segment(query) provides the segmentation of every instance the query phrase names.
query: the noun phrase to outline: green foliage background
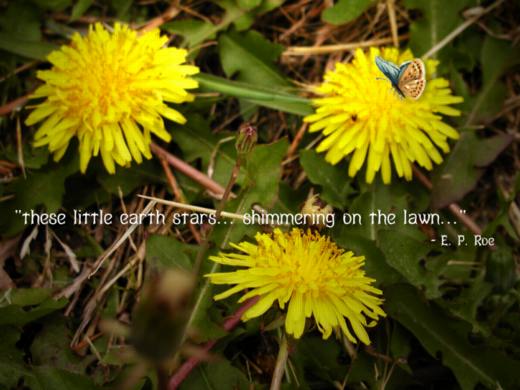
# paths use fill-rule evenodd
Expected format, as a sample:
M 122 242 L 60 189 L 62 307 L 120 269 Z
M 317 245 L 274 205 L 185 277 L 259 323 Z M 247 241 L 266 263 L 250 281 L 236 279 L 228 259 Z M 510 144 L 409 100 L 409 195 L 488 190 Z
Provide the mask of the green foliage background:
M 520 389 L 519 190 L 519 123 L 518 34 L 520 2 L 505 1 L 436 54 L 441 63 L 438 72 L 449 79 L 456 93 L 464 97 L 463 115 L 452 123 L 462 133 L 445 162 L 431 173 L 432 190 L 425 189 L 417 180 L 408 183 L 394 179 L 391 186 L 364 183 L 362 177 L 349 179 L 345 162 L 332 167 L 309 146 L 316 136 L 305 134 L 295 158 L 286 161 L 287 151 L 302 123 L 302 116 L 312 112 L 308 98 L 298 91 L 300 83 L 318 83 L 327 64 L 328 56 L 282 57 L 286 46 L 312 46 L 318 31 L 327 32 L 326 44 L 371 39 L 367 24 L 376 17 L 380 35 L 391 36 L 384 1 L 340 0 L 328 8 L 326 2 L 269 0 L 216 0 L 212 1 L 180 1 L 178 15 L 160 27 L 165 34 L 172 34 L 176 45 L 190 49 L 190 59 L 201 68 L 197 101 L 181 108 L 189 123 L 184 126 L 167 123 L 174 139 L 167 149 L 204 173 L 211 169 L 213 179 L 225 187 L 236 158 L 233 137 L 241 121 L 252 119 L 259 127 L 259 144 L 242 167 L 234 191 L 238 196 L 225 206 L 231 212 L 245 212 L 257 203 L 269 211 L 297 212 L 311 188 L 338 211 L 367 215 L 376 209 L 394 213 L 439 211 L 446 222 L 455 220 L 446 206 L 457 201 L 498 244 L 492 249 L 472 246 L 442 247 L 429 241 L 430 236 L 465 234 L 469 243 L 473 236 L 461 224 L 418 228 L 399 221 L 396 226 L 346 226 L 339 223 L 328 232 L 339 245 L 366 256 L 366 269 L 384 292 L 387 318 L 371 331 L 372 347 L 358 347 L 355 359 L 349 354 L 340 340 L 322 340 L 318 332 L 312 330 L 291 349 L 288 389 Z M 76 295 L 62 293 L 79 277 L 70 267 L 65 248 L 56 242 L 49 248 L 45 228 L 25 227 L 14 209 L 49 211 L 104 208 L 115 213 L 121 210 L 121 199 L 135 207 L 135 195 L 147 190 L 171 199 L 172 194 L 158 158 L 108 176 L 99 162 L 94 162 L 85 175 L 79 173 L 75 144 L 59 164 L 52 162 L 46 150 L 31 148 L 32 128 L 21 127 L 21 138 L 17 138 L 17 127 L 28 113 L 22 108 L 0 118 L 0 160 L 13 167 L 0 181 L 0 389 L 76 389 L 117 388 L 140 360 L 127 361 L 117 353 L 120 343 L 95 329 L 91 345 L 75 351 L 69 345 L 86 318 L 113 318 L 132 323 L 132 311 L 140 296 L 143 269 L 191 268 L 198 250 L 187 229 L 152 232 L 140 227 L 139 239 L 146 243 L 145 260 L 128 272 L 92 305 L 92 293 L 107 281 L 98 275 L 86 281 Z M 1 105 L 27 94 L 36 84 L 35 73 L 51 50 L 66 42 L 73 31 L 86 31 L 85 20 L 124 21 L 142 25 L 168 8 L 168 1 L 21 0 L 0 2 Z M 181 389 L 268 389 L 278 346 L 279 312 L 274 311 L 226 333 L 220 325 L 237 307 L 233 300 L 213 303 L 213 287 L 201 286 L 193 342 L 219 339 L 214 351 L 221 358 L 197 367 L 182 385 Z M 401 43 L 420 57 L 464 21 L 463 11 L 492 3 L 470 0 L 397 1 L 399 32 L 410 37 Z M 93 226 L 59 226 L 52 229 L 75 255 L 82 269 L 96 260 L 118 237 L 118 228 L 100 230 Z M 252 238 L 259 226 L 216 226 L 211 253 L 223 244 Z M 191 178 L 174 173 L 188 203 L 214 208 L 217 203 Z M 126 248 L 108 273 L 111 278 L 128 264 L 132 251 Z M 158 388 L 158 378 L 152 369 L 134 387 L 138 389 Z M 305 20 L 288 39 L 280 36 L 300 20 Z M 31 251 L 21 259 L 19 252 L 29 244 Z M 23 71 L 16 70 L 36 60 Z

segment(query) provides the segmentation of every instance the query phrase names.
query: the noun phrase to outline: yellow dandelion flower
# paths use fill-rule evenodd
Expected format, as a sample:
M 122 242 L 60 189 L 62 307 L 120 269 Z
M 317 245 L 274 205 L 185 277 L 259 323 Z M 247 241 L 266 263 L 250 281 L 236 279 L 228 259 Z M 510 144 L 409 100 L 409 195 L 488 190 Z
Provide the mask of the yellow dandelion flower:
M 242 253 L 221 253 L 210 258 L 213 262 L 245 268 L 231 272 L 214 273 L 206 275 L 213 284 L 234 284 L 237 285 L 215 296 L 216 300 L 223 299 L 246 289 L 251 289 L 240 298 L 239 303 L 257 295 L 261 298 L 243 314 L 242 320 L 248 320 L 262 315 L 277 301 L 282 310 L 288 302 L 285 324 L 286 332 L 296 338 L 300 338 L 304 331 L 306 318 L 313 317 L 324 338 L 328 338 L 334 330 L 341 330 L 354 344 L 357 339 L 368 345 L 370 341 L 365 327 L 375 326 L 379 317 L 386 315 L 380 307 L 382 300 L 379 296 L 383 292 L 370 285 L 375 281 L 366 276 L 363 269 L 364 257 L 354 256 L 352 252 L 345 252 L 327 237 L 314 232 L 294 228 L 289 232 L 285 233 L 276 228 L 272 234 L 257 233 L 256 244 L 245 242 L 233 246 Z
M 348 172 L 349 176 L 354 177 L 366 161 L 366 181 L 371 184 L 377 172 L 381 171 L 383 182 L 387 184 L 391 182 L 391 159 L 399 177 L 412 178 L 412 163 L 416 163 L 428 170 L 433 169 L 433 163 L 440 164 L 443 159 L 439 151 L 446 153 L 450 150 L 447 138 L 458 139 L 458 133 L 454 128 L 444 122 L 441 115 L 456 116 L 460 115 L 460 111 L 451 107 L 451 104 L 462 102 L 463 98 L 452 95 L 447 79 L 433 77 L 439 61 L 426 59 L 426 88 L 422 96 L 417 100 L 401 98 L 375 64 L 376 55 L 398 65 L 414 58 L 410 49 L 401 53 L 395 48 L 378 49 L 372 47 L 367 54 L 358 48 L 351 63 L 337 63 L 334 70 L 327 72 L 324 77 L 325 81 L 317 88 L 317 93 L 322 96 L 313 100 L 313 104 L 317 107 L 315 113 L 308 116 L 303 120 L 310 123 L 309 132 L 321 131 L 325 137 L 317 147 L 318 153 L 327 151 L 325 159 L 332 164 L 336 164 L 345 157 L 351 155 Z
M 53 52 L 47 57 L 52 66 L 51 70 L 39 71 L 36 76 L 45 83 L 33 93 L 32 98 L 45 98 L 27 118 L 26 125 L 44 121 L 35 134 L 34 146 L 47 145 L 57 162 L 64 154 L 72 138 L 76 136 L 79 142 L 80 170 L 85 173 L 91 157 L 100 154 L 108 172 L 115 173 L 115 164 L 128 167 L 133 159 L 138 163 L 142 162 L 142 156 L 150 158 L 151 132 L 166 142 L 172 138 L 165 128 L 162 116 L 182 125 L 187 120 L 164 102 L 177 103 L 192 101 L 193 97 L 185 89 L 197 88 L 197 82 L 189 77 L 199 71 L 197 67 L 183 64 L 186 60 L 186 50 L 165 46 L 169 38 L 160 35 L 159 29 L 140 35 L 123 24 L 116 23 L 112 32 L 107 31 L 100 23 L 90 27 L 87 35 L 73 34 L 71 43 Z

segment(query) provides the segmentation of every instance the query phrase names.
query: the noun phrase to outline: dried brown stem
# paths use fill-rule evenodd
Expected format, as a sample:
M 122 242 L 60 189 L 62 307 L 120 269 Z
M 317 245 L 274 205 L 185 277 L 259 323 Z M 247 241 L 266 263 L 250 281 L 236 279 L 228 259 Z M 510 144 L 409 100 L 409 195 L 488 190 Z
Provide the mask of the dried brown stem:
M 168 163 L 164 157 L 160 157 L 160 161 L 166 176 L 168 182 L 174 194 L 176 200 L 182 203 L 186 203 L 184 195 Z M 188 227 L 197 243 L 201 242 L 200 234 L 192 223 L 188 223 Z
M 429 51 L 422 56 L 423 60 L 430 57 L 439 51 L 448 44 L 459 35 L 467 28 L 474 23 L 483 16 L 491 11 L 496 8 L 504 2 L 504 0 L 499 0 L 494 2 L 488 7 L 479 11 L 477 14 L 471 17 L 461 24 L 430 49 Z
M 387 8 L 390 24 L 392 36 L 392 42 L 395 47 L 399 47 L 398 29 L 396 20 L 395 5 L 395 0 L 387 0 Z
M 314 55 L 326 54 L 343 51 L 350 51 L 359 48 L 364 48 L 374 46 L 386 45 L 393 42 L 392 36 L 387 38 L 375 39 L 359 42 L 331 45 L 314 46 L 306 47 L 302 46 L 298 47 L 295 46 L 287 48 L 282 54 L 284 56 L 304 56 L 313 54 Z M 408 39 L 408 35 L 406 34 L 398 37 L 399 41 Z
M 222 186 L 213 180 L 203 173 L 194 168 L 182 160 L 174 156 L 170 153 L 164 149 L 152 142 L 151 147 L 152 152 L 160 158 L 164 158 L 169 164 L 180 172 L 184 174 L 201 185 L 213 194 L 220 196 L 224 195 L 225 190 Z
M 143 33 L 154 29 L 159 27 L 165 23 L 176 17 L 180 12 L 180 10 L 177 5 L 177 1 L 172 1 L 170 6 L 160 15 L 154 18 L 147 22 L 144 26 L 140 28 L 140 32 Z
M 283 334 L 279 346 L 279 350 L 270 386 L 270 390 L 280 390 L 282 381 L 284 374 L 287 361 L 289 353 L 288 352 L 288 347 L 287 338 L 285 334 Z
M 5 104 L 6 105 L 0 106 L 0 116 L 4 116 L 9 114 L 13 111 L 25 105 L 29 99 L 30 93 L 26 95 L 25 95 Z
M 163 155 L 159 159 L 165 174 L 167 180 L 174 195 L 175 200 L 184 203 L 185 199 L 181 189 L 178 184 L 177 180 L 176 180 L 170 167 L 169 166 L 167 161 Z
M 291 158 L 296 152 L 301 141 L 308 127 L 308 123 L 303 123 L 302 125 L 295 136 L 288 150 L 286 158 L 287 159 Z
M 0 82 L 3 82 L 9 78 L 31 68 L 39 63 L 39 61 L 33 61 L 23 64 L 4 76 L 0 77 Z

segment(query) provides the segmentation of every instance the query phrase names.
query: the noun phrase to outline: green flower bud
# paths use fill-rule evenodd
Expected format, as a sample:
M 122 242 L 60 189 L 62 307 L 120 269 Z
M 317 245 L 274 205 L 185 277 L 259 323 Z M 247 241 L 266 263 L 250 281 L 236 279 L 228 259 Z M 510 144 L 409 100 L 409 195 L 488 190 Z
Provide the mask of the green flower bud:
M 236 143 L 236 149 L 239 156 L 245 156 L 249 154 L 256 144 L 258 136 L 257 135 L 257 129 L 249 123 L 245 123 L 239 128 Z

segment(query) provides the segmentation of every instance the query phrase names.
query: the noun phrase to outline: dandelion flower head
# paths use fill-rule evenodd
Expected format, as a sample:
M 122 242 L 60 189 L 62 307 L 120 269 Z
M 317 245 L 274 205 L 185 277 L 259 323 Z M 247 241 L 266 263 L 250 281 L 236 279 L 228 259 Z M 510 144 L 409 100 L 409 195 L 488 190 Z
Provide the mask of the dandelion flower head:
M 209 257 L 213 262 L 243 268 L 235 271 L 208 274 L 210 281 L 215 284 L 231 284 L 235 286 L 215 296 L 216 300 L 223 299 L 241 291 L 249 289 L 238 301 L 241 302 L 259 295 L 259 300 L 243 314 L 242 320 L 247 320 L 263 315 L 276 301 L 282 310 L 287 303 L 285 326 L 287 333 L 299 339 L 304 332 L 307 317 L 313 317 L 324 338 L 328 338 L 334 329 L 343 332 L 349 340 L 355 343 L 358 339 L 367 344 L 371 343 L 365 328 L 375 325 L 379 317 L 386 316 L 380 306 L 382 302 L 380 290 L 372 286 L 374 280 L 366 276 L 363 269 L 364 257 L 355 255 L 351 252 L 345 252 L 327 237 L 315 232 L 295 228 L 288 232 L 283 232 L 276 228 L 272 234 L 258 233 L 255 238 L 257 243 L 242 242 L 234 246 L 240 253 L 221 253 L 217 256 Z
M 70 43 L 50 53 L 47 58 L 52 65 L 51 69 L 37 72 L 37 77 L 45 83 L 34 92 L 32 98 L 45 98 L 27 118 L 26 124 L 31 125 L 43 121 L 35 135 L 34 146 L 47 145 L 57 162 L 64 155 L 71 140 L 76 137 L 79 143 L 80 169 L 85 172 L 92 156 L 100 154 L 108 172 L 115 173 L 115 164 L 128 167 L 133 159 L 138 163 L 142 162 L 142 157 L 151 158 L 150 147 L 152 133 L 164 141 L 169 141 L 171 137 L 165 128 L 163 117 L 183 125 L 186 120 L 181 114 L 165 103 L 180 103 L 192 101 L 194 97 L 185 90 L 198 87 L 197 82 L 188 76 L 198 73 L 198 67 L 184 64 L 187 54 L 186 50 L 165 46 L 169 37 L 161 36 L 158 29 L 141 34 L 120 23 L 115 24 L 113 31 L 109 31 L 98 23 L 90 27 L 86 35 L 74 34 Z
M 431 170 L 434 164 L 440 164 L 443 159 L 439 150 L 446 153 L 450 150 L 448 139 L 458 139 L 458 131 L 443 121 L 442 115 L 459 116 L 461 112 L 449 105 L 462 102 L 462 97 L 453 96 L 446 79 L 433 77 L 439 61 L 429 59 L 425 61 L 427 83 L 425 91 L 418 100 L 400 97 L 375 64 L 375 57 L 380 56 L 386 60 L 399 65 L 414 58 L 410 49 L 401 53 L 395 48 L 372 48 L 367 52 L 357 49 L 351 63 L 337 63 L 334 70 L 329 71 L 325 74 L 323 83 L 316 90 L 320 96 L 312 101 L 316 108 L 315 113 L 308 116 L 303 120 L 310 123 L 309 132 L 321 132 L 324 138 L 317 147 L 317 152 L 326 152 L 325 159 L 332 164 L 336 164 L 343 159 L 350 155 L 348 175 L 354 177 L 366 162 L 366 181 L 371 184 L 379 170 L 384 183 L 388 184 L 391 180 L 392 162 L 398 176 L 411 180 L 412 176 L 412 164 L 416 163 L 427 170 Z

